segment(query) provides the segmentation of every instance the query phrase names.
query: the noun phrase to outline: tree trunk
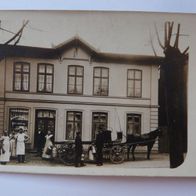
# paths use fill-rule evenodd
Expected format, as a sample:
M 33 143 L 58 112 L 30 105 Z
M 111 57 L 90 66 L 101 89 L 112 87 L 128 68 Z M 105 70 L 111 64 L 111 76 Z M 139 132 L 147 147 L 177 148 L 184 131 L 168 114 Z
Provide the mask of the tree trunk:
M 170 164 L 170 168 L 175 168 L 182 164 L 184 160 L 183 154 L 187 149 L 187 91 L 187 64 L 186 55 L 181 54 L 177 48 L 172 47 L 168 47 L 165 52 L 165 59 L 163 64 L 161 67 L 161 74 L 164 78 L 165 90 L 164 95 L 165 93 L 165 105 L 167 114 L 166 123 L 168 126 L 169 138 Z

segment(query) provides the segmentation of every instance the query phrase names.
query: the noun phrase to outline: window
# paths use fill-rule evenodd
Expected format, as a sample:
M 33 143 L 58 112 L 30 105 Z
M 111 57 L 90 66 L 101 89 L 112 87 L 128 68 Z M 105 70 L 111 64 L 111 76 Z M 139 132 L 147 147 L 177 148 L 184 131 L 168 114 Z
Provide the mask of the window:
M 10 129 L 8 130 L 13 131 L 13 130 L 18 131 L 21 127 L 24 130 L 28 130 L 28 124 L 29 110 L 27 109 L 15 108 L 11 108 L 9 111 L 9 121 Z
M 37 90 L 39 92 L 44 92 L 48 93 L 53 92 L 53 72 L 54 68 L 53 65 L 49 64 L 38 64 L 38 73 Z
M 68 68 L 68 94 L 83 94 L 83 82 L 84 68 L 82 66 L 70 65 Z
M 68 111 L 67 114 L 66 132 L 66 139 L 69 140 L 74 140 L 76 135 L 76 132 L 81 132 L 82 134 L 82 112 L 72 111 Z
M 97 133 L 100 127 L 101 126 L 107 129 L 108 114 L 107 113 L 97 112 L 93 112 L 92 115 L 92 140 L 95 140 L 96 138 Z
M 13 86 L 13 90 L 16 91 L 29 91 L 29 83 L 30 69 L 30 65 L 29 63 L 21 62 L 16 62 L 14 65 L 14 73 Z
M 95 67 L 94 70 L 94 74 L 93 78 L 94 86 L 93 93 L 94 95 L 103 96 L 108 96 L 108 92 L 109 80 L 109 69 L 107 68 L 99 67 Z
M 141 97 L 142 95 L 142 71 L 140 70 L 129 69 L 127 73 L 127 78 L 128 82 L 127 82 L 128 84 L 127 86 L 128 90 L 127 88 L 128 97 Z
M 127 134 L 129 134 L 140 135 L 141 133 L 141 115 L 137 114 L 127 114 Z

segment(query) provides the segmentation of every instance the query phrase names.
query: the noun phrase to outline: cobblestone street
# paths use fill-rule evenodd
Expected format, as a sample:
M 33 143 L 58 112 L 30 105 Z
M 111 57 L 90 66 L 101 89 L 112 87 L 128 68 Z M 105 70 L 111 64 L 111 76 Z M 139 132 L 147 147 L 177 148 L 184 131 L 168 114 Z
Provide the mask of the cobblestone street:
M 135 155 L 136 159 L 135 161 L 129 160 L 131 161 L 124 161 L 123 163 L 119 164 L 112 164 L 111 162 L 107 161 L 105 161 L 103 167 L 109 168 L 113 167 L 111 168 L 169 168 L 169 155 L 167 154 L 162 154 L 152 153 L 151 155 L 151 159 L 149 160 L 146 159 L 146 153 L 138 153 L 136 154 Z M 59 167 L 75 167 L 73 166 L 67 166 L 62 163 L 58 160 L 44 160 L 40 157 L 36 156 L 36 154 L 35 154 L 30 153 L 26 155 L 26 162 L 24 163 L 17 163 L 17 160 L 12 160 L 6 165 L 10 165 L 31 166 L 40 166 Z M 87 162 L 86 165 L 86 167 L 93 167 L 97 168 L 96 164 Z

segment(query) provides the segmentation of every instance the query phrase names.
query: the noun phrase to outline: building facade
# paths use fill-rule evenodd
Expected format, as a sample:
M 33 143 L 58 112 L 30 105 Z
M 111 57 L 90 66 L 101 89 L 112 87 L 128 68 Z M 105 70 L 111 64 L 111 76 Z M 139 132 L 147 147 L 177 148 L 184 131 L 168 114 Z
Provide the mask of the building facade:
M 124 142 L 127 134 L 140 134 L 148 132 L 158 127 L 158 86 L 159 74 L 158 67 L 162 58 L 152 56 L 132 55 L 104 53 L 98 51 L 84 41 L 77 37 L 74 38 L 54 48 L 40 48 L 21 46 L 0 46 L 2 52 L 1 56 L 0 67 L 0 131 L 7 129 L 10 131 L 22 128 L 27 130 L 31 140 L 29 144 L 32 149 L 36 148 L 36 138 L 39 130 L 43 130 L 46 133 L 49 129 L 55 134 L 55 141 L 74 140 L 76 131 L 81 131 L 83 141 L 90 141 L 94 140 L 98 129 L 101 125 L 112 131 L 112 140 L 116 139 L 117 132 L 122 131 Z

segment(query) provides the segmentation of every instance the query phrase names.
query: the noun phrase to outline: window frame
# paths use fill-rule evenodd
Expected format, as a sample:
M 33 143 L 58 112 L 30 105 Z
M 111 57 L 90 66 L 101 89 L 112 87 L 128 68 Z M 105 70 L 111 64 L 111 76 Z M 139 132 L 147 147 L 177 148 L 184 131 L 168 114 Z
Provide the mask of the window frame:
M 128 135 L 128 116 L 137 117 L 139 117 L 139 122 L 140 120 L 139 125 L 139 131 L 140 133 L 134 133 L 134 132 L 130 134 L 134 134 L 132 135 L 137 134 L 141 135 L 141 131 L 143 130 L 141 130 L 142 126 L 142 115 L 141 114 L 133 113 L 127 113 L 126 116 L 126 135 Z M 135 122 L 134 123 L 135 125 Z
M 109 68 L 107 67 L 94 67 L 93 70 L 93 95 L 96 96 L 108 96 L 109 94 Z M 103 95 L 101 92 L 98 94 L 95 93 L 95 78 L 97 78 L 101 80 L 100 84 L 101 82 L 101 89 L 102 87 L 102 79 L 107 79 L 107 90 L 106 95 Z M 107 77 L 103 77 L 102 74 L 102 70 L 105 69 L 108 71 L 108 76 Z M 100 74 L 101 72 L 100 77 L 95 76 L 95 73 L 96 69 L 101 69 L 100 72 Z
M 30 90 L 30 64 L 29 62 L 17 61 L 19 62 L 14 62 L 13 71 L 13 91 L 29 92 Z M 17 73 L 21 75 L 21 81 L 20 86 L 21 84 L 20 89 L 20 90 L 15 89 L 16 75 Z M 23 76 L 24 78 L 23 74 L 28 74 L 28 90 L 24 90 L 23 87 L 23 80 L 24 82 Z M 26 65 L 28 65 L 29 70 L 28 72 L 24 72 L 23 70 L 23 66 Z M 16 71 L 16 65 L 21 65 L 21 71 L 19 72 Z
M 108 126 L 108 112 L 98 112 L 94 111 L 96 112 L 92 112 L 92 126 L 91 135 L 91 139 L 92 141 L 96 139 L 96 133 L 93 133 L 94 130 L 93 129 L 94 125 L 93 127 L 94 123 L 94 117 L 93 119 L 94 115 L 95 114 L 99 114 L 99 122 L 97 123 L 101 124 L 100 119 L 100 115 L 104 114 L 105 116 L 106 114 L 106 129 Z M 95 138 L 92 137 L 95 136 Z
M 54 64 L 46 63 L 38 63 L 37 66 L 37 92 L 42 93 L 53 93 L 54 83 Z M 50 75 L 52 75 L 52 87 L 51 91 L 47 91 L 46 88 L 46 79 L 47 77 L 45 76 Z M 44 90 L 39 90 L 39 75 L 44 75 Z M 45 67 L 45 72 L 43 73 L 39 73 L 39 69 L 41 65 L 44 65 Z M 52 67 L 52 73 L 50 74 L 51 73 L 47 73 L 46 68 L 48 65 Z
M 29 108 L 17 107 L 11 107 L 8 109 L 9 115 L 9 124 L 8 125 L 9 129 L 9 133 L 10 133 L 14 130 L 12 130 L 11 119 L 11 114 L 13 111 L 14 110 L 19 110 L 17 111 L 17 113 L 21 113 L 22 112 L 18 112 L 19 111 L 28 112 L 27 123 L 27 130 L 29 133 L 29 128 L 30 124 L 29 126 L 30 121 L 29 123 L 30 119 L 29 121 L 30 113 L 30 109 Z
M 80 121 L 81 131 L 80 129 L 81 136 L 82 138 L 82 129 L 83 121 L 82 123 L 83 119 L 82 120 L 83 116 L 83 113 L 80 111 L 67 111 L 66 114 L 66 129 L 65 136 L 65 140 L 74 140 L 76 135 L 75 123 L 79 121 L 75 121 L 76 116 L 75 118 L 76 113 L 80 113 L 81 117 L 81 123 Z M 72 139 L 68 139 L 67 137 L 68 129 L 68 123 L 71 122 L 72 122 L 74 126 L 74 131 L 73 129 L 74 133 L 73 132 L 74 135 Z M 68 115 L 69 113 L 73 113 L 74 114 L 73 117 L 74 115 L 74 120 L 72 121 L 68 121 Z
M 83 95 L 84 85 L 84 66 L 78 65 L 70 65 L 68 66 L 67 77 L 67 94 L 74 95 Z M 77 85 L 77 78 L 82 78 L 82 92 L 80 93 L 81 92 L 77 93 L 76 91 L 77 87 L 76 89 Z M 70 77 L 74 77 L 74 91 L 75 92 L 71 93 L 69 87 L 70 81 Z M 82 68 L 82 76 L 77 75 L 77 68 Z M 70 75 L 69 72 L 69 71 L 71 67 L 74 67 L 74 73 L 75 71 L 74 75 Z
M 142 79 L 143 75 L 142 70 L 136 69 L 128 69 L 127 71 L 127 97 L 136 98 L 141 98 L 142 96 Z M 135 93 L 136 95 L 135 81 L 140 81 L 140 96 L 136 96 Z M 134 82 L 133 89 L 134 95 L 132 96 L 129 95 L 129 81 L 133 81 Z M 141 74 L 141 79 L 137 79 L 135 78 L 135 74 L 138 70 Z M 131 80 L 128 76 L 129 76 L 129 71 L 134 71 L 134 78 L 131 78 Z

